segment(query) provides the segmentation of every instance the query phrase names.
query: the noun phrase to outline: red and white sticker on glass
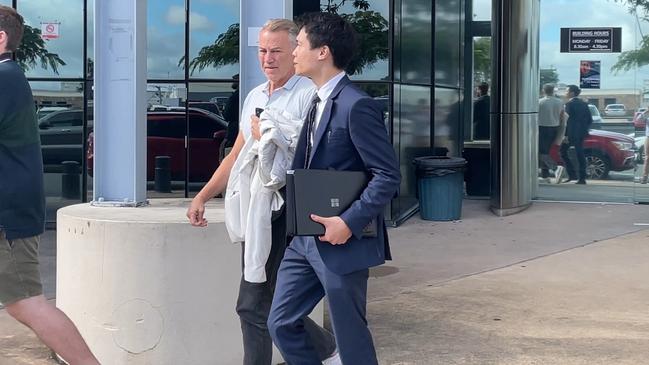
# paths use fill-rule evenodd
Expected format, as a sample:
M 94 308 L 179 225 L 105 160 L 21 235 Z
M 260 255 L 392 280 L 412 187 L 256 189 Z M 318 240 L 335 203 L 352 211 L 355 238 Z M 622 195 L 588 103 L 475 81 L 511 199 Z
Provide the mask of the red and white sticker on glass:
M 50 22 L 48 23 L 41 23 L 41 37 L 46 40 L 57 39 L 60 37 L 59 28 L 60 23 L 56 23 Z

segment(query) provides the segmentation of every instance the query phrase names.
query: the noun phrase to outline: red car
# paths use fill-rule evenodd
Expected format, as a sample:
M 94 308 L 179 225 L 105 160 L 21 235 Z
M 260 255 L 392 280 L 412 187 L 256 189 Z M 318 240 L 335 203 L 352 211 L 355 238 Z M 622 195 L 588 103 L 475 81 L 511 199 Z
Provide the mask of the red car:
M 610 171 L 624 171 L 634 168 L 635 164 L 635 148 L 634 139 L 630 137 L 620 133 L 591 129 L 588 136 L 584 142 L 584 150 L 587 162 L 587 167 L 586 171 L 588 179 L 603 179 L 607 178 Z M 560 151 L 559 146 L 553 144 L 550 154 L 554 161 L 564 166 L 564 164 L 560 156 Z
M 644 131 L 646 127 L 646 125 L 647 119 L 642 117 L 646 109 L 644 108 L 640 108 L 635 114 L 633 119 L 633 123 L 636 131 Z
M 226 136 L 227 122 L 220 117 L 208 111 L 196 108 L 189 108 L 189 133 L 186 133 L 186 127 L 185 112 L 179 111 L 147 112 L 147 180 L 154 180 L 155 162 L 155 156 L 169 156 L 171 160 L 171 180 L 185 180 L 186 168 L 186 151 L 189 156 L 189 182 L 207 182 L 218 166 L 220 160 L 221 146 Z M 94 148 L 94 137 L 91 133 L 88 140 L 87 164 L 89 173 L 92 177 L 93 170 Z M 187 134 L 188 148 L 185 148 L 185 138 Z

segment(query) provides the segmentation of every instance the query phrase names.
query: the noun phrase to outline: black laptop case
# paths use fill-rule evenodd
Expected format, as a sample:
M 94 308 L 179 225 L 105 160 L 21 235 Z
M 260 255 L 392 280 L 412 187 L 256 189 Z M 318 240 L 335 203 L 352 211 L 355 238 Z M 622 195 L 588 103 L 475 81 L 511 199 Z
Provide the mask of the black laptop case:
M 355 201 L 359 199 L 361 194 L 368 184 L 368 176 L 365 172 L 355 171 L 320 170 L 310 169 L 297 169 L 287 171 L 286 192 L 287 228 L 287 236 L 319 236 L 324 235 L 324 226 L 311 220 L 310 214 L 315 214 L 324 217 L 339 216 Z M 364 236 L 376 236 L 376 218 L 364 231 Z

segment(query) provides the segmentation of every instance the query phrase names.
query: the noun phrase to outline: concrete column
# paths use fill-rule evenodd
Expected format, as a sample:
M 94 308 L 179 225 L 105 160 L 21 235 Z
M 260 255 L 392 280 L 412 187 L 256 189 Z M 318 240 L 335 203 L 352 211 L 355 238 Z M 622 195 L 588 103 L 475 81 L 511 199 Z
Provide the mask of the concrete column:
M 293 15 L 293 0 L 240 0 L 240 96 L 242 101 L 249 92 L 258 85 L 266 81 L 266 79 L 260 67 L 258 59 L 258 34 L 259 30 L 268 19 L 275 18 L 283 18 L 292 19 Z M 249 118 L 249 116 L 242 116 L 242 118 Z
M 492 190 L 491 208 L 497 214 L 502 216 L 516 213 L 528 207 L 531 203 L 536 185 L 537 163 L 537 155 L 539 71 L 539 38 L 540 0 L 492 0 L 492 60 L 493 80 L 491 102 L 492 118 L 491 122 L 492 164 Z
M 154 199 L 149 206 L 137 209 L 98 207 L 83 204 L 65 207 L 57 212 L 57 306 L 70 316 L 102 364 L 242 364 L 242 342 L 239 318 L 235 310 L 241 272 L 241 246 L 230 242 L 225 226 L 223 204 L 221 199 L 208 204 L 206 214 L 209 224 L 208 228 L 197 228 L 189 225 L 184 215 L 190 200 L 174 199 Z M 321 304 L 311 316 L 318 322 L 323 322 L 323 308 Z M 281 358 L 276 350 L 273 364 L 281 362 Z
M 95 45 L 94 62 L 95 73 L 94 94 L 94 159 L 93 204 L 98 205 L 125 206 L 138 206 L 146 203 L 146 104 L 147 45 L 146 30 L 147 4 L 146 0 L 94 0 L 95 17 L 94 40 Z

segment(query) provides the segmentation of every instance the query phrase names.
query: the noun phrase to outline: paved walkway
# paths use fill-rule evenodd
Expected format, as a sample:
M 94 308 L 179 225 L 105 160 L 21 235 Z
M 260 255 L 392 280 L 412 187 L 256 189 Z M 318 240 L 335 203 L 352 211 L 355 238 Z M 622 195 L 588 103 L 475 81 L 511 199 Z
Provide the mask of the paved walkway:
M 414 218 L 390 233 L 395 260 L 371 272 L 368 312 L 381 364 L 390 365 L 431 364 L 644 364 L 649 356 L 649 264 L 649 230 L 633 223 L 649 223 L 649 206 L 621 205 L 536 203 L 528 210 L 515 216 L 500 218 L 488 212 L 486 201 L 465 200 L 462 222 L 427 222 Z M 47 358 L 49 353 L 31 334 L 0 311 L 0 364 L 54 364 Z M 42 254 L 53 255 L 53 231 L 45 240 Z M 44 273 L 49 292 L 53 292 L 53 264 Z

